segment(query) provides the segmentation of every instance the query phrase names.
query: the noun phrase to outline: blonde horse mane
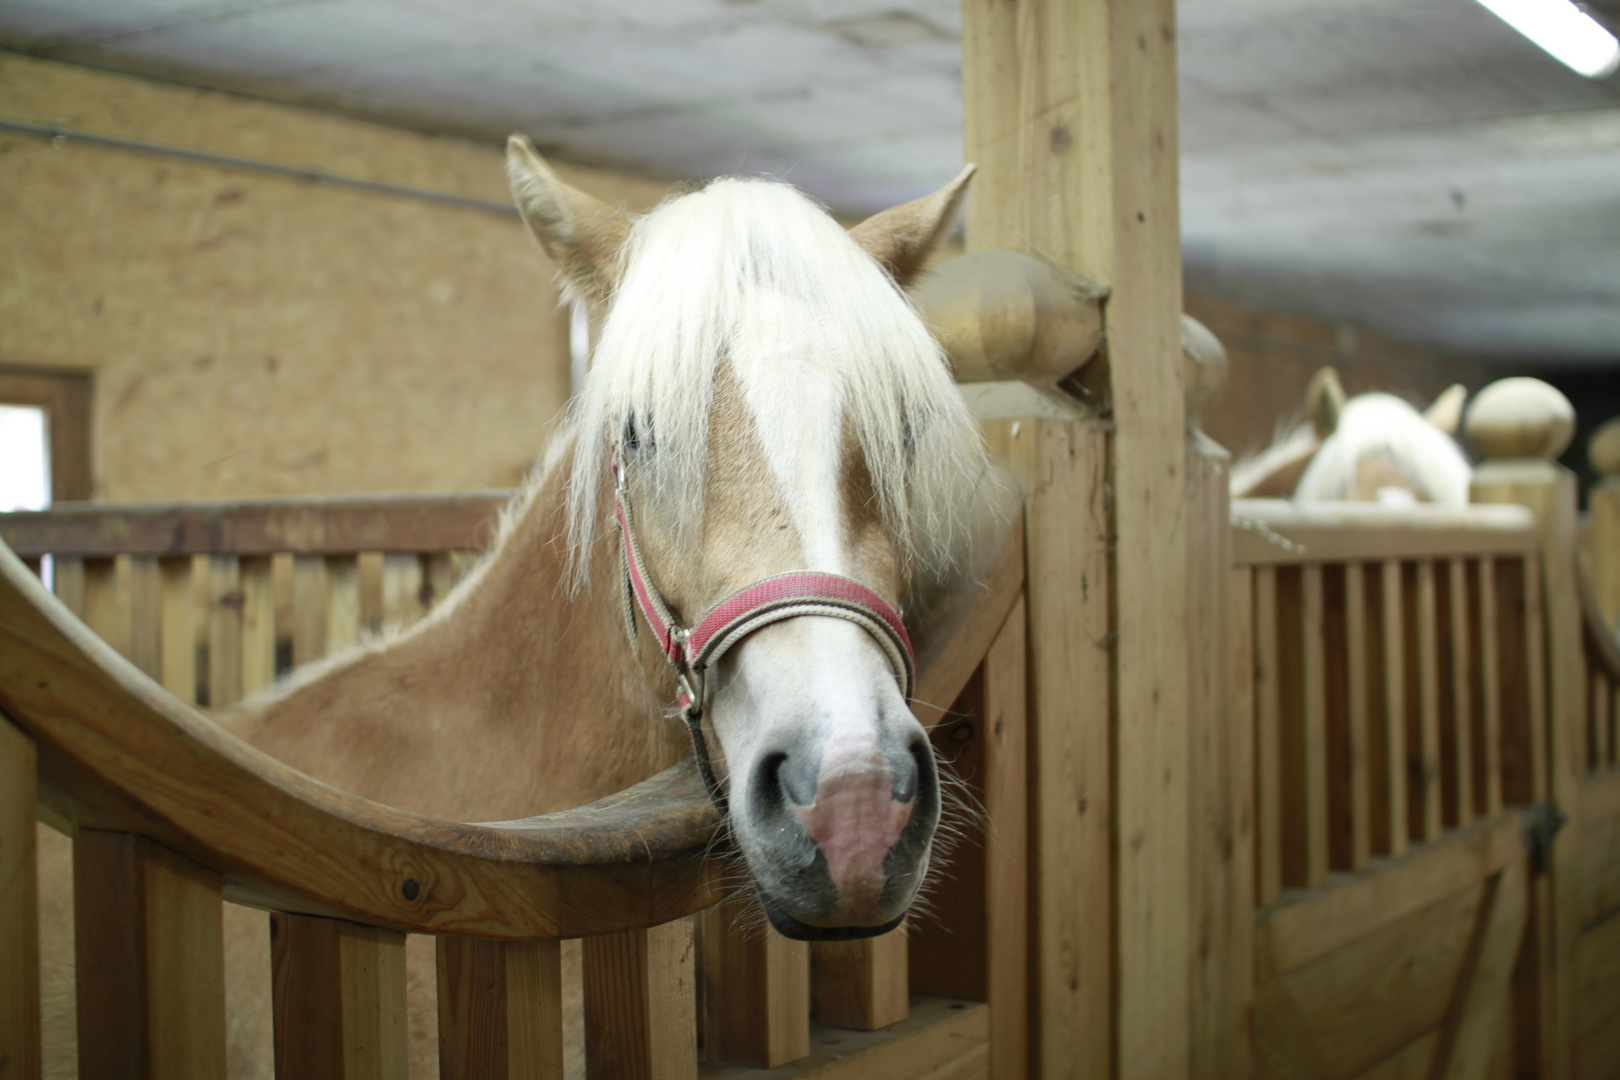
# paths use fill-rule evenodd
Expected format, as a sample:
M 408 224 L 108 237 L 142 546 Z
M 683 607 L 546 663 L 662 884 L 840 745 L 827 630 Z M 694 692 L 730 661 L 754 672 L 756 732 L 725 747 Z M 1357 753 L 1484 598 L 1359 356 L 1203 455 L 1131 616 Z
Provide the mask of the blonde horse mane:
M 1412 484 L 1416 498 L 1439 505 L 1467 506 L 1472 468 L 1456 442 L 1406 401 L 1386 393 L 1367 393 L 1352 398 L 1345 404 L 1335 427 L 1307 466 L 1293 497 L 1299 501 L 1343 500 L 1351 497 L 1359 464 L 1369 455 L 1384 454 Z
M 642 448 L 636 464 L 677 536 L 694 537 L 702 518 L 711 404 L 719 371 L 726 365 L 764 443 L 804 453 L 825 443 L 791 405 L 803 393 L 835 393 L 847 430 L 863 453 L 883 519 L 912 565 L 913 578 L 937 579 L 955 564 L 987 472 L 983 446 L 938 346 L 892 279 L 823 209 L 791 187 L 771 181 L 726 179 L 668 201 L 634 224 L 619 285 L 582 391 L 571 407 L 575 457 L 569 501 L 569 542 L 576 585 L 600 525 L 601 492 L 611 447 L 632 428 Z

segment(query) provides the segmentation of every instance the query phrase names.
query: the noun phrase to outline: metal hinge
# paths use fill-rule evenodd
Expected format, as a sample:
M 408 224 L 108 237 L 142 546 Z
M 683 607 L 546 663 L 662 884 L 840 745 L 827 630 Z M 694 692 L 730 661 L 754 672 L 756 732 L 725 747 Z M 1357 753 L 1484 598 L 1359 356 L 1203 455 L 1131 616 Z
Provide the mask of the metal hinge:
M 1567 823 L 1568 819 L 1551 799 L 1530 806 L 1524 813 L 1521 825 L 1521 838 L 1529 855 L 1532 874 L 1538 876 L 1547 873 L 1553 840 L 1559 830 Z

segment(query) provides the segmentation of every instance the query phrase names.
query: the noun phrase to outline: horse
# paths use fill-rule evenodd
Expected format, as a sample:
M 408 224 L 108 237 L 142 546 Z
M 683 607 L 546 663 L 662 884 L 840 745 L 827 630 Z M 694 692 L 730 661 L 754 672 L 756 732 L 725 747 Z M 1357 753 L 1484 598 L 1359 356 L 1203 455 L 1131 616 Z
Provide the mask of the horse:
M 1290 497 L 1297 501 L 1370 501 L 1392 506 L 1407 506 L 1419 502 L 1453 506 L 1467 505 L 1472 468 L 1455 439 L 1468 393 L 1460 384 L 1449 387 L 1423 412 L 1390 393 L 1366 393 L 1347 399 L 1335 369 L 1325 366 L 1314 375 L 1304 399 L 1307 419 L 1279 436 L 1271 447 L 1233 467 L 1230 490 L 1234 498 Z
M 971 572 L 974 526 L 1005 497 L 943 355 L 904 293 L 958 213 L 972 167 L 934 194 L 880 213 L 846 231 L 810 199 L 778 181 L 727 178 L 670 199 L 638 221 L 561 182 L 525 137 L 508 142 L 507 173 L 524 223 L 558 267 L 568 295 L 605 304 L 603 327 L 585 383 L 531 481 L 504 513 L 492 551 L 431 614 L 409 629 L 298 670 L 221 722 L 258 747 L 324 781 L 394 806 L 461 821 L 509 819 L 574 807 L 627 787 L 696 752 L 729 837 L 768 921 L 788 937 L 813 940 L 869 936 L 898 926 L 928 873 L 941 809 L 941 778 L 926 733 L 908 708 L 912 658 L 901 609 Z M 232 1076 L 259 1076 L 270 1027 L 264 917 L 233 908 L 227 943 L 232 999 Z M 409 945 L 412 1075 L 436 1075 L 430 953 Z M 573 991 L 571 1071 L 579 1069 L 577 984 Z

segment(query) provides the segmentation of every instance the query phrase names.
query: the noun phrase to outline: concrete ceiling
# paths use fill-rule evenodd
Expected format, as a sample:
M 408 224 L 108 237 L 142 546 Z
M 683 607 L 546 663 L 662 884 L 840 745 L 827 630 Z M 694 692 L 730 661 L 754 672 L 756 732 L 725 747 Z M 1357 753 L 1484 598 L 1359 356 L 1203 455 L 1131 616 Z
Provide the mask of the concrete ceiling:
M 1591 82 L 1565 69 L 1470 0 L 1179 0 L 1183 216 L 1189 289 L 1371 327 L 1396 336 L 1516 362 L 1620 363 L 1620 77 Z M 857 214 L 918 195 L 948 178 L 961 160 L 960 6 L 954 0 L 197 0 L 0 0 L 0 46 L 492 141 L 519 129 L 560 155 L 671 178 L 762 171 L 786 177 L 838 209 Z

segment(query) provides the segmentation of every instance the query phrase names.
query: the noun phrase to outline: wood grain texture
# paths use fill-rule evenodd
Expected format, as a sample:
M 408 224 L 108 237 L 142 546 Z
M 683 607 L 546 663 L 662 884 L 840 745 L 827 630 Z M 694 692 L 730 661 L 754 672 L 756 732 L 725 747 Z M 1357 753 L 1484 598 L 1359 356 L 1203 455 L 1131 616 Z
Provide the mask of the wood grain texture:
M 1025 602 L 1020 596 L 984 659 L 984 714 L 986 752 L 984 805 L 989 826 L 984 885 L 987 896 L 987 991 L 990 1008 L 990 1080 L 1019 1080 L 1027 1075 L 1029 1058 L 1030 910 L 1030 853 L 1028 811 L 1027 651 Z
M 276 1073 L 278 1080 L 404 1080 L 406 1069 L 406 1038 L 404 936 L 400 933 L 336 920 L 278 913 L 271 920 Z
M 811 1013 L 817 1024 L 868 1031 L 890 1026 L 906 1018 L 909 1010 L 909 968 L 907 935 L 904 926 L 879 937 L 847 942 L 816 942 L 811 945 Z
M 1484 1080 L 1496 1039 L 1497 1027 L 1524 931 L 1528 906 L 1527 869 L 1523 860 L 1510 863 L 1488 886 L 1468 958 L 1458 980 L 1458 986 L 1440 1042 L 1433 1074 L 1437 1080 Z
M 703 913 L 701 977 L 704 1015 L 704 1049 L 706 1058 L 717 1063 L 770 1068 L 801 1058 L 810 1052 L 810 956 L 808 944 L 789 940 L 768 926 L 761 929 L 757 901 L 751 892 L 743 889 Z
M 695 957 L 692 924 L 683 918 L 664 925 L 587 938 L 583 949 L 587 1074 L 594 1080 L 692 1080 L 697 1074 Z
M 981 426 L 992 454 L 1012 471 L 1023 491 L 1028 583 L 1029 733 L 1034 933 L 1041 946 L 1032 956 L 1036 1061 L 1055 1076 L 1103 1076 L 1109 1068 L 1113 997 L 1108 938 L 1113 913 L 1110 724 L 1109 524 L 1106 514 L 1106 431 L 1100 421 L 1077 417 L 1072 420 L 1026 418 L 986 422 Z
M 494 942 L 440 936 L 437 941 L 439 1064 L 441 1080 L 561 1080 L 564 1075 L 563 1019 L 560 944 L 556 942 Z
M 224 1078 L 225 1070 L 224 964 L 220 882 L 217 876 L 139 835 L 82 830 L 75 836 L 73 874 L 80 1074 L 85 1076 L 153 1078 L 173 1077 Z
M 42 1067 L 41 1023 L 41 989 L 36 831 L 37 765 L 33 740 L 4 718 L 0 716 L 0 956 L 5 957 L 0 963 L 0 1076 L 8 1080 L 40 1080 Z
M 1253 617 L 1255 662 L 1256 728 L 1255 732 L 1256 834 L 1255 838 L 1256 903 L 1264 907 L 1279 897 L 1283 882 L 1282 862 L 1281 723 L 1280 647 L 1279 643 L 1277 569 L 1263 566 L 1254 569 Z

